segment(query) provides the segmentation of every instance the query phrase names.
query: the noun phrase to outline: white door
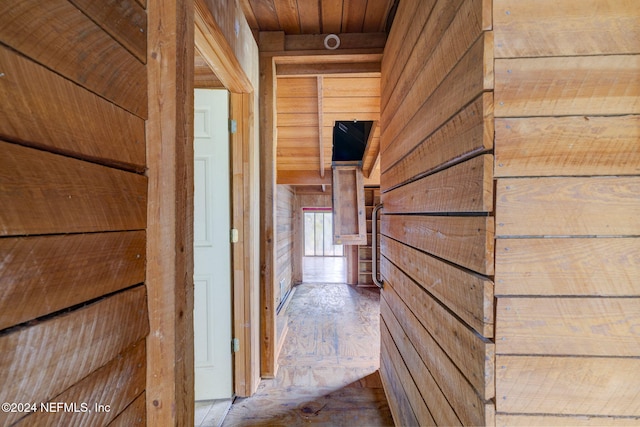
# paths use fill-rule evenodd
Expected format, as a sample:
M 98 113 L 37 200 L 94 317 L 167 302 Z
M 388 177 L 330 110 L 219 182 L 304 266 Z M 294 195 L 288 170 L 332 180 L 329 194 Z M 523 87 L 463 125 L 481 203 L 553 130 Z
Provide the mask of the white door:
M 229 115 L 229 99 L 227 90 L 209 90 L 195 89 L 194 128 L 194 277 L 195 395 L 197 401 L 232 397 L 232 362 L 231 345 L 232 335 L 231 301 L 230 184 L 230 171 L 228 119 Z

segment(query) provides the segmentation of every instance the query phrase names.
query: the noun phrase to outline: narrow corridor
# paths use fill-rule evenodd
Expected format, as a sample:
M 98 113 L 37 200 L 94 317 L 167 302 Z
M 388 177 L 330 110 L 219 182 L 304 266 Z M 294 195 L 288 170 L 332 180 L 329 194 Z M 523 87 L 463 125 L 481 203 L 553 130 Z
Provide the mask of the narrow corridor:
M 379 291 L 374 288 L 358 288 L 343 284 L 303 284 L 296 287 L 287 309 L 289 320 L 289 330 L 279 360 L 279 370 L 275 379 L 263 380 L 254 396 L 236 400 L 223 423 L 223 427 L 258 426 L 299 426 L 311 424 L 327 426 L 392 426 L 393 422 L 378 373 L 379 363 Z

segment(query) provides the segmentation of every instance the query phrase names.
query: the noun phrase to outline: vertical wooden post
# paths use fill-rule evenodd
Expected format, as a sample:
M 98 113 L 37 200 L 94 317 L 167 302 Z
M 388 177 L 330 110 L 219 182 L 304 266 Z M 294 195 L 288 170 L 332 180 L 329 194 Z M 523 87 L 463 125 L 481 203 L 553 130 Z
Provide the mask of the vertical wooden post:
M 244 321 L 247 317 L 245 302 L 248 298 L 245 286 L 245 267 L 244 263 L 245 255 L 245 187 L 244 164 L 246 160 L 244 155 L 245 137 L 243 115 L 245 96 L 241 94 L 230 93 L 230 118 L 237 122 L 237 132 L 230 135 L 231 142 L 232 186 L 232 227 L 237 230 L 241 238 L 232 246 L 233 270 L 233 298 L 234 322 L 233 329 L 234 337 L 240 339 L 241 345 L 234 358 L 234 389 L 236 394 L 240 396 L 248 396 L 247 390 L 248 386 L 246 376 L 247 371 L 245 366 L 247 346 L 241 343 L 246 343 Z
M 267 56 L 260 58 L 260 129 L 261 139 L 260 168 L 261 180 L 260 184 L 261 196 L 261 255 L 261 305 L 262 309 L 261 330 L 262 343 L 261 348 L 261 373 L 263 377 L 274 377 L 276 372 L 276 354 L 277 338 L 274 290 L 276 240 L 275 209 L 276 162 L 275 85 L 275 66 L 273 57 Z
M 319 145 L 319 163 L 320 175 L 323 179 L 325 175 L 324 143 L 323 127 L 323 91 L 324 93 L 323 84 L 323 76 L 317 76 L 317 88 L 318 110 L 318 123 Z M 324 186 L 323 189 L 324 192 Z
M 237 122 L 237 132 L 231 135 L 232 167 L 233 228 L 237 229 L 240 239 L 232 246 L 233 264 L 233 284 L 234 336 L 240 340 L 240 347 L 234 358 L 234 389 L 237 396 L 248 397 L 254 392 L 260 380 L 259 321 L 260 317 L 257 295 L 259 291 L 257 287 L 257 269 L 253 263 L 257 261 L 256 238 L 257 240 L 258 208 L 254 204 L 258 185 L 254 184 L 255 177 L 254 164 L 258 161 L 253 152 L 255 147 L 254 138 L 254 107 L 257 96 L 253 93 L 231 93 L 231 118 Z
M 149 115 L 146 128 L 149 189 L 147 215 L 147 265 L 146 280 L 149 309 L 150 333 L 147 339 L 147 424 L 155 426 L 194 425 L 193 305 L 193 83 L 194 21 L 193 0 L 155 0 L 148 3 L 148 79 Z

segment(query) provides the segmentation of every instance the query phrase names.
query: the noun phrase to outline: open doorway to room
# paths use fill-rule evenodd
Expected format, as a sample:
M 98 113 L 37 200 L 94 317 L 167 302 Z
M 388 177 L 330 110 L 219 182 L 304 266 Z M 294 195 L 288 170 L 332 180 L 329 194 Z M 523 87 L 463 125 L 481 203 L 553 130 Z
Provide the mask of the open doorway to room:
M 337 245 L 333 243 L 333 215 L 331 209 L 321 208 L 303 208 L 303 231 L 304 235 L 303 270 L 302 282 L 307 283 L 346 283 L 347 276 L 347 264 L 343 245 Z

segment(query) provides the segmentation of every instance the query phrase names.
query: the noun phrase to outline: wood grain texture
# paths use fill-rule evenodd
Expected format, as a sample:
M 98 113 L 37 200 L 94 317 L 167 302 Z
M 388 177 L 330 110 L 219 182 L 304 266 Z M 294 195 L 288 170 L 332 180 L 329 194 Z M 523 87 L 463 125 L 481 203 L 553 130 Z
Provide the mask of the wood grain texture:
M 9 140 L 16 141 L 87 159 L 140 171 L 144 169 L 145 161 L 144 140 L 145 136 L 144 121 L 137 117 L 59 76 L 3 46 L 0 46 L 0 61 L 3 75 L 0 79 L 0 98 L 13 101 L 0 103 L 0 113 L 4 119 L 0 123 L 0 137 Z M 58 105 L 65 108 L 51 108 Z
M 4 3 L 0 9 L 0 36 L 5 44 L 89 90 L 94 92 L 144 119 L 147 115 L 147 78 L 144 65 L 113 39 L 98 25 L 69 2 L 62 0 L 53 0 L 45 2 L 31 0 L 27 1 Z
M 493 284 L 489 279 L 478 275 L 474 275 L 452 266 L 435 258 L 386 237 L 381 236 L 380 249 L 386 258 L 395 264 L 417 283 L 446 306 L 481 335 L 489 338 L 493 337 L 494 321 Z
M 276 177 L 281 174 L 276 168 L 277 155 L 276 151 L 277 143 L 277 113 L 281 108 L 276 103 L 276 77 L 274 61 L 272 57 L 261 57 L 260 62 L 260 198 L 260 282 L 263 289 L 260 293 L 260 302 L 261 306 L 260 317 L 260 374 L 264 377 L 275 377 L 277 370 L 277 360 L 275 356 L 277 347 L 277 337 L 276 310 L 274 292 L 277 285 L 275 277 L 276 268 L 275 261 L 275 243 L 277 238 L 275 205 L 276 199 Z
M 381 234 L 387 236 L 418 249 L 480 273 L 489 275 L 493 274 L 494 240 L 493 232 L 494 222 L 492 217 L 441 217 L 433 216 L 383 215 L 381 219 Z
M 285 97 L 281 96 L 276 98 L 276 107 L 278 113 L 282 113 L 299 114 L 303 113 L 316 114 L 318 113 L 318 106 L 317 97 L 302 97 L 304 98 Z
M 406 110 L 405 117 L 412 119 L 407 121 L 400 118 L 401 113 L 384 109 L 381 113 L 382 131 L 380 144 L 382 156 L 388 164 L 394 164 L 408 152 L 457 114 L 459 111 L 485 91 L 491 89 L 491 85 L 487 84 L 488 76 L 485 70 L 485 65 L 489 59 L 485 56 L 490 53 L 491 33 L 485 33 L 482 37 L 472 46 L 437 88 L 429 95 L 424 96 L 420 99 L 421 105 L 415 110 Z M 396 141 L 402 141 L 403 149 L 395 149 Z M 398 116 L 397 120 L 390 119 L 389 115 Z M 383 123 L 389 123 L 386 128 Z
M 77 403 L 80 410 L 81 403 L 86 403 L 88 411 L 70 411 L 48 412 L 40 411 L 29 415 L 23 418 L 15 425 L 19 426 L 94 425 L 107 425 L 129 406 L 144 391 L 145 385 L 146 362 L 145 341 L 141 340 L 116 356 L 112 361 L 92 373 L 62 393 L 54 397 L 51 402 Z M 98 409 L 97 405 L 102 405 L 106 409 Z
M 379 164 L 379 116 L 373 122 L 371 131 L 367 140 L 365 150 L 363 156 L 363 174 L 365 179 L 375 179 L 372 174 L 376 168 L 376 165 Z M 377 167 L 378 171 L 378 184 L 379 182 L 379 167 Z
M 0 159 L 0 169 L 5 172 L 0 180 L 3 190 L 0 194 L 0 205 L 5 206 L 0 212 L 0 234 L 5 236 L 31 234 L 143 229 L 146 225 L 146 203 L 147 181 L 144 176 L 139 175 L 0 141 L 3 155 Z
M 251 166 L 255 160 L 252 153 L 253 141 L 252 120 L 254 119 L 253 106 L 257 104 L 255 100 L 255 94 L 232 94 L 230 96 L 230 118 L 238 122 L 238 131 L 230 135 L 232 171 L 232 216 L 233 227 L 237 229 L 240 237 L 239 241 L 232 245 L 233 282 L 243 286 L 233 286 L 234 331 L 238 331 L 236 336 L 241 342 L 240 350 L 236 353 L 234 361 L 234 392 L 239 396 L 249 396 L 253 391 L 255 379 L 259 374 L 259 361 L 253 358 L 259 344 L 252 341 L 257 334 L 259 327 L 246 327 L 255 318 L 260 318 L 251 296 L 255 295 L 251 290 L 256 282 L 255 274 L 257 270 L 254 242 L 259 232 L 256 228 L 259 224 L 259 220 L 254 219 L 260 212 L 250 212 L 252 184 L 255 179 Z
M 205 36 L 212 42 L 219 60 L 219 65 L 233 65 L 227 71 L 231 73 L 227 76 L 239 83 L 238 79 L 244 80 L 243 85 L 250 83 L 252 88 L 245 86 L 243 91 L 238 91 L 239 87 L 232 85 L 232 82 L 224 81 L 226 88 L 235 93 L 251 93 L 254 88 L 257 92 L 259 78 L 257 35 L 255 37 L 245 18 L 240 2 L 222 2 L 211 0 L 195 0 L 194 5 L 196 14 L 195 19 L 196 25 L 200 26 L 202 17 L 207 14 L 211 17 L 210 24 L 215 22 L 215 26 L 207 24 L 207 33 L 201 33 L 197 27 L 195 31 L 196 47 L 199 48 L 201 36 Z M 218 76 L 223 79 L 222 75 Z
M 419 38 L 423 27 L 427 21 L 437 0 L 429 0 L 427 1 L 415 1 L 407 2 L 398 5 L 393 25 L 392 25 L 381 64 L 381 105 L 386 106 L 391 95 L 399 81 L 402 70 L 397 64 L 406 64 L 408 61 L 413 49 Z
M 143 7 L 134 0 L 109 0 L 105 2 L 93 2 L 89 0 L 68 0 L 73 4 L 134 55 L 143 63 L 146 63 L 146 46 L 147 24 L 146 13 Z
M 544 0 L 533 3 L 514 0 L 494 0 L 494 24 L 496 57 L 525 57 L 627 54 L 640 53 L 640 12 L 636 4 L 631 0 L 566 0 L 560 1 Z
M 334 244 L 358 245 L 365 244 L 367 241 L 364 196 L 364 188 L 362 171 L 359 166 L 343 166 L 337 165 L 333 167 L 332 184 L 333 240 Z
M 409 148 L 403 141 L 397 141 L 389 148 L 402 157 L 395 165 L 386 156 L 381 156 L 380 163 L 382 172 L 381 181 L 381 188 L 383 192 L 411 179 L 418 178 L 445 166 L 449 165 L 476 154 L 493 148 L 494 133 L 493 114 L 493 93 L 484 93 L 448 121 L 440 128 L 412 149 L 412 142 L 408 141 Z
M 612 357 L 637 356 L 640 352 L 640 298 L 498 298 L 496 314 L 496 336 L 501 337 L 496 342 L 496 354 L 503 354 L 605 356 Z
M 277 88 L 276 90 L 277 94 L 276 95 L 278 100 L 284 98 L 314 98 L 318 96 L 317 87 L 317 77 L 278 77 L 276 81 Z
M 380 109 L 379 101 L 380 102 L 379 97 L 374 94 L 370 94 L 369 96 L 363 96 L 355 99 L 342 97 L 325 97 L 323 103 L 323 108 L 327 111 L 342 113 L 379 113 Z
M 224 85 L 222 83 L 217 77 L 213 71 L 201 56 L 196 49 L 194 53 L 194 88 L 200 88 L 223 89 Z
M 412 281 L 407 275 L 396 266 L 389 262 L 384 262 L 384 256 L 381 265 L 381 274 L 418 318 L 428 332 L 471 384 L 479 395 L 485 400 L 491 399 L 494 395 L 494 365 L 495 345 L 490 341 L 481 337 L 457 319 L 449 312 L 437 303 L 435 299 Z
M 363 28 L 363 32 L 366 33 L 378 31 L 384 31 L 386 26 L 386 21 L 388 18 L 390 10 L 392 6 L 392 1 L 368 1 L 364 18 Z
M 325 76 L 323 79 L 323 88 L 322 95 L 325 97 L 340 97 L 355 98 L 375 96 L 379 96 L 380 90 L 380 77 L 337 77 Z M 355 104 L 359 100 L 354 100 Z M 277 90 L 280 91 L 280 85 Z
M 317 34 L 321 33 L 320 28 L 320 4 L 315 2 L 300 2 L 298 5 L 298 11 L 300 22 L 300 32 L 308 34 Z M 252 28 L 257 28 L 257 21 L 255 26 L 250 21 L 249 24 Z M 246 11 L 246 7 L 242 9 Z
M 294 127 L 298 126 L 303 127 L 318 127 L 318 118 L 319 114 L 313 113 L 302 113 L 298 114 L 294 113 L 280 113 L 277 118 L 278 120 L 278 127 Z
M 396 371 L 406 370 L 405 378 L 401 379 L 402 386 L 406 386 L 414 383 L 420 394 L 413 399 L 421 403 L 426 402 L 431 416 L 424 418 L 420 425 L 426 425 L 428 419 L 432 425 L 458 426 L 462 424 L 453 410 L 420 356 L 400 326 L 386 302 L 383 298 L 380 305 L 381 317 L 381 340 L 387 353 L 386 357 L 401 368 Z M 389 326 L 385 322 L 385 318 L 389 322 Z
M 381 363 L 380 370 L 381 378 L 393 418 L 394 423 L 405 426 L 419 426 L 418 421 L 409 402 L 406 392 L 403 387 L 400 379 L 390 359 L 386 346 L 382 343 L 381 348 Z
M 250 61 L 254 59 L 251 54 L 257 53 L 257 47 L 251 35 L 251 41 L 247 40 L 248 27 L 240 25 L 241 21 L 232 14 L 225 14 L 222 21 L 216 20 L 206 0 L 194 0 L 194 21 L 195 25 L 194 36 L 195 45 L 202 57 L 227 89 L 236 93 L 253 92 L 252 69 Z M 227 37 L 229 29 L 225 35 L 225 29 L 229 24 L 228 20 L 234 20 L 237 25 L 237 30 L 233 29 L 234 38 Z M 230 44 L 230 40 L 234 41 L 239 40 L 246 41 L 245 49 L 237 50 Z
M 491 212 L 493 208 L 493 155 L 483 155 L 469 160 L 405 185 L 383 193 L 382 198 L 385 213 L 389 214 L 394 213 L 458 212 Z
M 584 178 L 568 177 L 566 178 L 510 178 L 498 179 L 496 187 L 496 236 L 537 236 L 640 235 L 640 177 L 598 177 Z
M 422 397 L 422 392 L 418 388 L 412 377 L 410 370 L 406 365 L 392 338 L 386 334 L 381 334 L 381 345 L 386 351 L 389 368 L 394 370 L 397 378 L 398 386 L 401 386 L 406 396 L 406 398 L 416 419 L 416 426 L 427 425 L 437 425 L 426 404 Z
M 495 117 L 561 116 L 566 115 L 619 115 L 640 113 L 640 55 L 611 55 L 605 56 L 555 57 L 538 58 L 495 59 Z
M 310 185 L 331 185 L 332 181 L 332 170 L 326 170 L 324 178 L 320 176 L 319 171 L 309 170 L 277 170 L 277 184 L 284 184 L 301 185 L 305 186 Z
M 626 116 L 594 117 L 554 117 L 497 119 L 495 131 L 495 156 L 496 162 L 495 173 L 497 177 L 516 176 L 601 175 L 640 175 L 640 150 L 638 150 L 638 141 L 640 125 L 640 116 Z
M 147 415 L 146 414 L 146 392 L 143 393 L 109 424 L 110 427 L 127 427 L 146 426 Z
M 366 0 L 345 0 L 343 4 L 343 19 L 342 30 L 345 32 L 350 32 L 361 33 L 362 31 L 364 20 L 364 12 L 366 9 L 368 1 Z
M 95 298 L 145 281 L 145 233 L 141 231 L 126 232 L 9 238 L 0 239 L 0 251 L 4 259 L 0 273 L 0 282 L 2 286 L 0 297 L 0 330 Z
M 341 33 L 335 33 L 340 39 L 340 51 L 349 50 L 372 49 L 383 49 L 386 41 L 386 32 L 354 33 L 349 33 L 343 32 Z M 305 55 L 305 51 L 315 51 L 314 53 L 323 50 L 327 51 L 324 45 L 324 41 L 327 35 L 326 33 L 314 33 L 312 34 L 300 34 L 302 35 L 288 34 L 284 35 L 284 48 L 279 50 L 292 51 L 300 51 L 296 53 L 301 56 Z M 305 59 L 299 58 L 303 61 Z M 299 2 L 298 6 L 301 6 Z
M 585 358 L 563 357 L 509 356 L 497 355 L 496 360 L 496 411 L 504 413 L 543 414 L 621 416 L 637 417 L 640 412 L 640 390 L 637 386 L 640 382 L 640 358 Z
M 276 246 L 278 249 L 278 259 L 276 263 L 277 269 L 275 273 L 276 282 L 275 293 L 276 306 L 277 308 L 284 296 L 280 292 L 288 292 L 293 284 L 292 277 L 292 266 L 297 262 L 302 261 L 293 258 L 293 213 L 294 195 L 292 186 L 276 186 L 276 197 L 277 201 L 276 222 L 277 227 L 276 240 L 277 238 Z M 281 290 L 279 284 L 283 279 L 286 287 Z
M 640 296 L 640 290 L 637 279 L 640 275 L 640 238 L 613 238 L 581 239 L 548 238 L 544 239 L 496 239 L 495 294 L 500 295 L 619 296 Z
M 478 38 L 483 31 L 482 12 L 483 5 L 481 1 L 473 0 L 437 1 L 428 20 L 422 29 L 421 37 L 417 40 L 410 57 L 401 69 L 399 80 L 387 102 L 382 104 L 388 111 L 417 111 L 425 97 L 431 94 L 464 55 L 467 50 Z M 382 122 L 385 126 L 390 123 Z M 407 120 L 411 117 L 403 117 Z M 398 119 L 394 116 L 393 120 Z
M 552 427 L 599 427 L 603 426 L 614 427 L 636 427 L 640 422 L 640 417 L 611 417 L 589 416 L 569 416 L 537 415 L 503 414 L 499 413 L 496 416 L 496 426 L 500 427 L 515 426 L 529 427 L 529 426 Z
M 4 402 L 47 402 L 86 376 L 115 358 L 120 353 L 145 336 L 149 330 L 145 287 L 139 286 L 49 320 L 12 331 L 0 337 L 0 371 L 5 373 L 5 384 L 0 391 L 0 399 Z M 9 424 L 21 416 L 17 413 L 8 413 L 6 420 Z M 27 353 L 39 357 L 26 357 Z
M 491 425 L 495 408 L 491 402 L 486 403 L 476 392 L 473 387 L 434 339 L 426 330 L 424 326 L 411 309 L 396 293 L 392 283 L 386 281 L 381 295 L 393 313 L 394 317 L 384 316 L 381 320 L 392 330 L 402 329 L 422 359 L 445 396 L 461 421 L 463 425 Z M 386 359 L 383 353 L 382 362 Z
M 317 62 L 307 63 L 278 63 L 277 68 L 277 74 L 281 76 L 290 76 L 294 77 L 303 76 L 310 76 L 314 77 L 328 75 L 342 75 L 346 76 L 353 75 L 380 76 L 380 63 L 378 58 L 371 58 L 367 57 L 358 61 L 357 56 L 353 55 L 353 58 L 345 57 L 344 62 L 333 62 L 323 58 L 316 59 Z M 297 57 L 287 57 L 291 59 Z
M 274 5 L 277 16 L 277 20 L 280 25 L 280 28 L 284 30 L 288 34 L 296 34 L 300 33 L 300 20 L 297 10 L 292 2 L 275 2 Z
M 194 425 L 194 379 L 193 306 L 193 171 L 194 167 L 193 148 L 193 123 L 194 93 L 191 79 L 194 63 L 194 50 L 188 47 L 194 46 L 194 15 L 193 2 L 178 0 L 157 0 L 149 2 L 147 12 L 149 30 L 147 68 L 149 79 L 149 118 L 147 122 L 148 195 L 147 252 L 146 285 L 148 289 L 150 332 L 147 342 L 146 420 L 149 425 Z

